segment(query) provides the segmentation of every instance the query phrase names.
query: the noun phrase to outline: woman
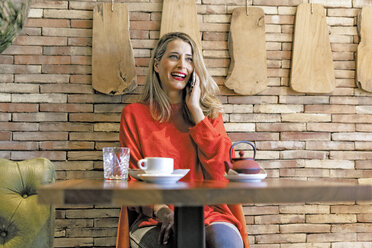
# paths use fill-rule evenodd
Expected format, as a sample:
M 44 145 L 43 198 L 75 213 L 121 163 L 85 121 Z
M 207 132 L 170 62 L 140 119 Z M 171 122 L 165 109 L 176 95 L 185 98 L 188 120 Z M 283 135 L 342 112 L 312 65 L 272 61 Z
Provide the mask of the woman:
M 202 56 L 195 43 L 189 36 L 183 33 L 170 33 L 165 35 L 158 41 L 149 65 L 149 71 L 145 85 L 141 103 L 130 104 L 123 109 L 121 118 L 120 131 L 120 141 L 122 146 L 129 147 L 131 151 L 130 168 L 138 168 L 137 161 L 145 157 L 170 157 L 174 159 L 174 169 L 190 169 L 189 173 L 181 180 L 188 181 L 211 179 L 216 180 L 224 180 L 224 161 L 229 159 L 229 150 L 232 144 L 224 128 L 221 112 L 222 106 L 217 96 L 219 91 L 218 87 L 212 78 L 207 72 Z M 173 222 L 173 207 L 165 205 L 156 205 L 152 208 L 148 207 L 137 208 L 139 216 L 130 229 L 130 239 L 131 247 L 174 247 L 174 238 L 172 234 Z M 232 213 L 228 206 L 225 204 L 216 206 L 205 206 L 205 226 L 207 247 L 243 247 L 243 242 L 240 233 L 243 227 L 239 221 Z

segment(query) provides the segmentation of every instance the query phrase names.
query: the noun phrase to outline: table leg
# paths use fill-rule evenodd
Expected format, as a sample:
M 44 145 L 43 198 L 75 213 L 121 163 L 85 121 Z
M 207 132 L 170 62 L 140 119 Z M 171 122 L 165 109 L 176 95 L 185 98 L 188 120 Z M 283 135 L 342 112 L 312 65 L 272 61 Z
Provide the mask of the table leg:
M 205 240 L 204 217 L 204 206 L 198 206 L 194 207 L 175 207 L 175 228 L 176 236 L 177 248 L 191 248 L 189 247 L 198 248 L 205 248 Z

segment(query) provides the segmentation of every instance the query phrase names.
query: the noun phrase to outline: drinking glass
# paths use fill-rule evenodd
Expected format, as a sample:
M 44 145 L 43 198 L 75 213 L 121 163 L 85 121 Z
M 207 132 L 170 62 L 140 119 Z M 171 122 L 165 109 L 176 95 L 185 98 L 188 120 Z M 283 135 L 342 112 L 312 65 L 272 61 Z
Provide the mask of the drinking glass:
M 126 147 L 104 147 L 103 150 L 103 161 L 104 175 L 104 179 L 109 180 L 127 180 L 128 178 L 128 172 L 130 153 L 130 149 Z

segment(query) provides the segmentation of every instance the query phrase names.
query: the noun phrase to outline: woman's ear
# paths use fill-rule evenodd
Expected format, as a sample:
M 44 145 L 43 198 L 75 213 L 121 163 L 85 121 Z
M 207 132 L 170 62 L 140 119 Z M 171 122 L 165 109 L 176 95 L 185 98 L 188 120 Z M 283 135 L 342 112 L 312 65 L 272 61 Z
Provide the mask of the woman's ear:
M 158 73 L 159 73 L 158 62 L 158 61 L 155 57 L 154 62 L 154 71 Z

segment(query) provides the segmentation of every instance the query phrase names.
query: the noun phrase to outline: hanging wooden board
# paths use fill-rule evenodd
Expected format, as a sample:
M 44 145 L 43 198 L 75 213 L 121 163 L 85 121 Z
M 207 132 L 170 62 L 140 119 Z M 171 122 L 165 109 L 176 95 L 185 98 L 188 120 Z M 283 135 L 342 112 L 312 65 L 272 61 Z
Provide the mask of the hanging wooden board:
M 228 44 L 231 60 L 225 86 L 239 94 L 246 95 L 251 95 L 256 94 L 264 90 L 267 86 L 267 74 L 266 51 L 265 30 L 264 13 L 263 9 L 256 7 L 248 7 L 248 11 L 246 7 L 234 8 L 232 15 Z
M 129 29 L 129 17 L 126 5 L 121 3 L 103 3 L 96 6 L 93 12 L 93 33 L 92 56 L 92 85 L 94 89 L 102 93 L 113 95 L 118 95 L 127 93 L 133 90 L 137 85 L 137 81 L 132 47 L 130 42 Z
M 306 93 L 328 93 L 334 90 L 335 86 L 334 66 L 333 65 L 331 48 L 330 44 L 328 27 L 326 23 L 325 11 L 322 5 L 318 4 L 302 3 L 297 8 L 295 27 L 294 35 L 291 77 L 290 78 L 290 85 L 294 91 Z
M 359 21 L 358 25 L 360 34 L 360 42 L 358 46 L 357 53 L 357 69 L 356 67 L 357 75 L 357 83 L 358 87 L 368 92 L 372 92 L 372 7 L 363 7 L 361 13 L 359 17 Z
M 197 12 L 196 7 L 195 0 L 164 0 L 163 3 L 162 17 L 161 22 L 160 37 L 167 33 L 172 32 L 183 32 L 189 35 L 196 43 L 201 51 L 201 37 L 198 25 Z

